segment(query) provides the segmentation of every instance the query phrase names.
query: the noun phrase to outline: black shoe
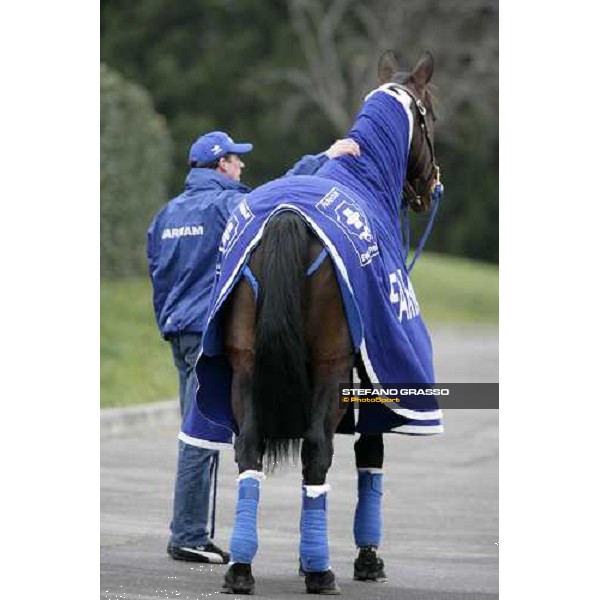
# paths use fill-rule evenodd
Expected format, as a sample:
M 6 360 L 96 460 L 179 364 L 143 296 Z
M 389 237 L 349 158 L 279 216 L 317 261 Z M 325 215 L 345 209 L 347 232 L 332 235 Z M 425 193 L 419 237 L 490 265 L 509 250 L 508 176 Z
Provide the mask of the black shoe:
M 168 543 L 167 552 L 172 559 L 185 561 L 205 563 L 218 564 L 228 564 L 230 560 L 230 554 L 222 550 L 214 544 L 210 542 L 209 543 L 192 547 L 175 547 Z
M 305 578 L 306 591 L 310 594 L 337 595 L 341 595 L 341 591 L 336 582 L 335 575 L 331 569 L 327 571 L 321 572 L 307 572 Z
M 354 562 L 354 580 L 363 581 L 384 581 L 387 577 L 384 570 L 384 563 L 382 559 L 376 555 L 376 548 L 369 546 L 359 548 L 359 554 L 357 558 Z
M 222 586 L 222 593 L 233 594 L 246 594 L 250 595 L 254 594 L 255 586 L 255 580 L 252 574 L 251 564 L 233 563 L 229 568 L 225 575 L 224 582 Z

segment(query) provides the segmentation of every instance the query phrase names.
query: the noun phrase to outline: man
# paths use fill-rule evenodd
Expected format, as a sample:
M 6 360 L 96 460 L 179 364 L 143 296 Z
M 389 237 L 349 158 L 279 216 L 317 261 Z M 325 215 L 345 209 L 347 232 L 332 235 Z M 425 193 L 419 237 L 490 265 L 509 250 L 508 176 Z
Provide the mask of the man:
M 252 151 L 253 145 L 248 143 L 236 144 L 226 133 L 215 131 L 202 136 L 192 145 L 189 155 L 190 170 L 186 178 L 184 192 L 172 200 L 156 215 L 149 228 L 147 248 L 155 314 L 161 334 L 171 344 L 174 361 L 179 373 L 179 396 L 181 417 L 195 400 L 196 382 L 194 368 L 197 359 L 217 261 L 219 244 L 229 215 L 237 205 L 251 190 L 240 181 L 245 164 L 239 156 Z M 209 535 L 208 526 L 211 480 L 217 474 L 218 450 L 197 447 L 180 441 L 170 541 L 167 550 L 172 559 L 223 564 L 229 563 L 229 554 L 216 546 Z M 359 155 L 357 143 L 348 139 L 336 141 L 324 154 L 304 156 L 286 175 L 309 175 L 315 173 L 327 160 L 346 154 Z

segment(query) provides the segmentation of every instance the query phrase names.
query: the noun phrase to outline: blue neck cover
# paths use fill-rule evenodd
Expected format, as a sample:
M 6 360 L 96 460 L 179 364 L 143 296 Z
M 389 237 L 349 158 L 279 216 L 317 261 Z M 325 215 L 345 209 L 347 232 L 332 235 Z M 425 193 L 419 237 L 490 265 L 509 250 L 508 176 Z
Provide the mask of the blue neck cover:
M 354 522 L 354 535 L 356 547 L 371 546 L 379 547 L 382 536 L 382 510 L 381 512 L 383 489 L 383 473 L 373 473 L 366 471 L 358 471 L 358 501 L 355 513 Z
M 327 491 L 315 498 L 307 497 L 306 486 L 303 486 L 303 496 L 300 526 L 300 555 L 303 571 L 308 572 L 321 572 L 329 570 L 329 555 L 327 525 Z
M 233 562 L 238 563 L 250 564 L 255 556 L 258 548 L 257 521 L 257 514 L 260 491 L 260 483 L 256 478 L 249 477 L 238 481 L 238 496 L 234 526 L 230 540 L 230 546 L 231 558 Z

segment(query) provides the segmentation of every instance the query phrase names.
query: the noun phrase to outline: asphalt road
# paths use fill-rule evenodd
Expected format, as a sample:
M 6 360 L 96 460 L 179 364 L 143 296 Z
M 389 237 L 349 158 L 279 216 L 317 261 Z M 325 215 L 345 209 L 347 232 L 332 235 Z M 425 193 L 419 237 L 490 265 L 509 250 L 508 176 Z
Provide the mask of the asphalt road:
M 331 485 L 329 524 L 331 562 L 345 599 L 469 600 L 498 598 L 498 410 L 446 410 L 444 435 L 425 438 L 386 436 L 383 557 L 386 563 L 387 583 L 371 584 L 352 581 L 353 542 L 352 525 L 356 487 L 351 437 L 337 436 L 334 463 L 328 478 Z M 226 567 L 190 564 L 171 560 L 166 554 L 176 453 L 175 430 L 160 429 L 102 441 L 101 458 L 101 599 L 106 600 L 161 599 L 196 600 L 217 597 Z M 300 473 L 292 467 L 269 477 L 262 485 L 259 519 L 259 550 L 252 569 L 257 580 L 256 595 L 263 598 L 280 599 L 305 597 L 303 579 L 296 575 L 298 551 L 298 524 L 300 504 Z M 498 381 L 497 333 L 492 330 L 433 330 L 439 381 Z M 236 472 L 231 453 L 222 452 L 217 515 L 217 543 L 227 547 L 235 506 Z

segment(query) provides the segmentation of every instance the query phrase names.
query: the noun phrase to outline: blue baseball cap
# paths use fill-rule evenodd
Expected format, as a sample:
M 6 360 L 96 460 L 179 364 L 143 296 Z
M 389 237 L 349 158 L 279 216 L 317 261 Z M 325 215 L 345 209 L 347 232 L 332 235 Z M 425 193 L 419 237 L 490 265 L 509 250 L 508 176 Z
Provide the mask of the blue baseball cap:
M 195 161 L 200 164 L 209 164 L 230 153 L 239 154 L 249 153 L 253 148 L 253 145 L 249 143 L 235 143 L 230 136 L 223 132 L 215 131 L 206 134 L 198 138 L 190 148 L 189 161 Z

